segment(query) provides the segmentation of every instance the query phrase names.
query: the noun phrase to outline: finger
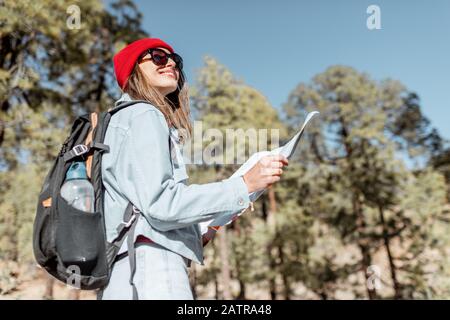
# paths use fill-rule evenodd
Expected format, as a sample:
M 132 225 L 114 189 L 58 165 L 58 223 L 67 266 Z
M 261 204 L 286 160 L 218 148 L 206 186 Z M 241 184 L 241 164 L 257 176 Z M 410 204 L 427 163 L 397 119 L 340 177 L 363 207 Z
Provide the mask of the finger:
M 273 160 L 282 162 L 283 164 L 288 165 L 288 161 L 289 162 L 287 158 L 283 155 L 279 154 L 276 155 L 275 154 Z
M 260 173 L 263 175 L 271 175 L 278 174 L 278 175 L 282 174 L 283 170 L 281 169 L 283 166 L 282 162 L 276 161 L 271 163 L 267 166 L 261 166 L 260 169 Z
M 267 166 L 271 163 L 272 159 L 272 156 L 270 155 L 266 156 L 265 156 L 260 159 L 259 162 L 262 166 Z
M 280 168 L 274 169 L 274 172 L 271 174 L 274 175 L 280 176 L 283 172 L 284 171 Z
M 275 176 L 270 177 L 269 182 L 269 184 L 272 184 L 279 181 L 281 179 L 280 176 L 273 175 Z
M 264 167 L 266 168 L 261 168 L 261 172 L 260 170 L 261 175 L 267 176 L 280 175 L 283 173 L 283 172 L 282 168 Z
M 259 169 L 260 176 L 261 175 L 265 176 L 269 176 L 273 173 L 271 173 L 271 168 L 266 166 L 261 166 Z
M 261 167 L 268 167 L 273 168 L 273 167 L 277 168 L 285 166 L 288 166 L 288 162 L 287 158 L 281 155 L 270 155 L 262 158 L 259 162 Z
M 261 175 L 266 176 L 271 176 L 278 173 L 278 170 L 280 170 L 280 168 L 266 167 L 261 167 L 260 172 Z
M 273 168 L 279 168 L 283 167 L 284 164 L 281 162 L 277 160 L 278 161 L 272 161 L 270 165 Z
M 282 157 L 281 161 L 284 165 L 288 166 L 289 162 L 289 160 L 285 157 L 283 155 L 283 159 Z

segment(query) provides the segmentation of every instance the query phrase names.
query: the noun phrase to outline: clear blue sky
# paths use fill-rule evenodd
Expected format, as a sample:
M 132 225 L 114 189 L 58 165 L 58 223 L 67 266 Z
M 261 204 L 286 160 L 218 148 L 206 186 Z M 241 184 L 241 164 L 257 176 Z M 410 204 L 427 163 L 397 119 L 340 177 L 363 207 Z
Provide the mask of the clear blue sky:
M 388 77 L 399 80 L 421 97 L 424 112 L 445 138 L 450 139 L 450 0 L 426 0 L 342 0 L 338 1 L 320 0 L 281 0 L 275 1 L 253 0 L 231 0 L 223 1 L 201 0 L 174 0 L 168 1 L 134 0 L 144 17 L 143 24 L 145 30 L 171 44 L 184 58 L 188 78 L 192 81 L 196 69 L 202 65 L 202 56 L 206 54 L 212 55 L 229 68 L 235 75 L 262 92 L 277 109 L 287 100 L 289 92 L 300 82 L 307 82 L 316 74 L 322 72 L 329 66 L 335 64 L 345 64 L 368 73 L 375 79 L 379 80 Z M 380 6 L 382 30 L 369 31 L 366 26 L 367 15 L 366 10 L 371 3 Z

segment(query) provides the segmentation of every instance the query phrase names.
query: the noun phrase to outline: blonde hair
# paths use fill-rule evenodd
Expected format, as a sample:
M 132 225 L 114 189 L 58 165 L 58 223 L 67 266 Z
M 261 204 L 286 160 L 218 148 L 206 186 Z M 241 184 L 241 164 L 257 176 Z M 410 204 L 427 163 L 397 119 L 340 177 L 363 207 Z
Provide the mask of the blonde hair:
M 136 64 L 130 76 L 124 89 L 125 93 L 129 94 L 132 99 L 139 100 L 144 100 L 148 101 L 162 112 L 170 128 L 172 126 L 178 129 L 180 140 L 183 144 L 192 134 L 192 125 L 190 119 L 190 111 L 188 87 L 183 73 L 181 70 L 177 88 L 175 91 L 165 96 L 149 84 L 147 77 L 138 64 Z

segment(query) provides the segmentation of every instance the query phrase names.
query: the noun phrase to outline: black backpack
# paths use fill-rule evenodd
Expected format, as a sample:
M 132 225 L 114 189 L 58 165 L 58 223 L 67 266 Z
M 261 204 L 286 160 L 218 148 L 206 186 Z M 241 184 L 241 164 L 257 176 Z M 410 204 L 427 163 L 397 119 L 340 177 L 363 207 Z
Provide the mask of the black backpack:
M 122 109 L 139 102 L 149 102 L 138 100 L 134 100 L 122 104 L 105 112 L 86 114 L 78 117 L 74 122 L 69 136 L 65 141 L 52 167 L 45 178 L 44 183 L 39 195 L 37 210 L 33 230 L 33 251 L 38 264 L 44 268 L 53 276 L 71 286 L 86 290 L 100 289 L 106 286 L 110 277 L 113 263 L 125 238 L 129 234 L 128 249 L 132 273 L 129 283 L 133 285 L 133 298 L 137 298 L 137 293 L 132 281 L 134 273 L 135 260 L 133 240 L 134 236 L 134 229 L 140 212 L 130 202 L 125 211 L 122 224 L 118 225 L 118 236 L 112 242 L 108 242 L 106 238 L 104 207 L 104 187 L 102 182 L 101 167 L 103 153 L 109 151 L 109 147 L 103 143 L 108 125 L 112 115 Z M 95 213 L 87 213 L 70 206 L 66 200 L 61 196 L 60 191 L 69 167 L 75 161 L 85 161 L 87 174 L 94 188 L 95 200 Z

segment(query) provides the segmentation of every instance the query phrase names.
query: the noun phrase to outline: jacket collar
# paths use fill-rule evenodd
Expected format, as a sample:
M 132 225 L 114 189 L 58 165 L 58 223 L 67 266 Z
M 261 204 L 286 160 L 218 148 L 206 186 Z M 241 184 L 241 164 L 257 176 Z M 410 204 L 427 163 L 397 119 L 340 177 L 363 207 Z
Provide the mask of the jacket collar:
M 121 104 L 125 102 L 132 101 L 133 99 L 127 93 L 123 93 L 119 100 L 116 101 L 115 104 L 114 108 L 118 107 Z M 178 131 L 175 127 L 171 126 L 169 129 L 175 136 L 178 142 L 179 139 L 179 136 Z
M 131 97 L 127 93 L 123 93 L 119 100 L 118 99 L 115 103 L 115 107 L 116 107 L 122 103 L 124 102 L 131 101 L 132 101 Z

